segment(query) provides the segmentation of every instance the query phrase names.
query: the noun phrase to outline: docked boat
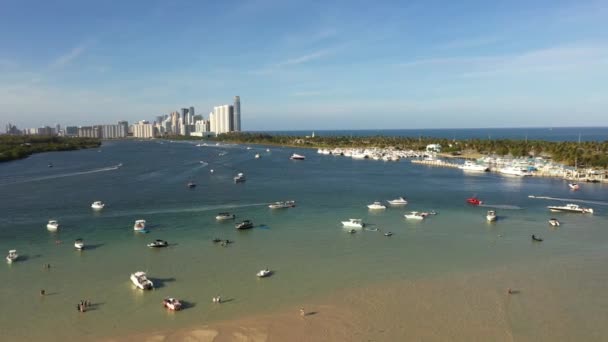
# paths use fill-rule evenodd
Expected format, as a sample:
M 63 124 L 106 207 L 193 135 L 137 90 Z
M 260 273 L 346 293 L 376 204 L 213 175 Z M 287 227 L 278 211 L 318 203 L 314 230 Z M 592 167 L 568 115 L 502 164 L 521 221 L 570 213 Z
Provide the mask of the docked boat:
M 189 182 L 188 182 L 186 186 L 189 188 L 194 188 L 196 187 L 196 183 L 195 183 L 191 181 Z
M 499 169 L 499 173 L 500 173 L 507 176 L 511 176 L 520 177 L 531 176 L 531 173 L 526 169 L 518 167 L 517 167 L 510 166 Z
M 556 219 L 554 218 L 550 218 L 552 219 L 548 219 L 550 220 L 548 221 L 550 225 L 556 227 L 556 226 L 560 226 L 560 222 Z
M 261 158 L 260 154 L 258 153 L 256 154 L 255 155 L 255 159 L 257 159 Z
M 148 247 L 153 248 L 163 248 L 168 246 L 169 245 L 167 241 L 159 239 L 156 239 L 156 240 L 152 242 L 147 244 Z
M 235 228 L 240 230 L 249 229 L 250 229 L 254 227 L 252 222 L 249 220 L 245 220 L 235 225 Z
M 404 217 L 408 219 L 421 220 L 422 220 L 427 216 L 422 213 L 415 211 L 413 211 L 409 214 L 405 214 Z
M 579 184 L 575 183 L 569 183 L 568 185 L 571 190 L 578 190 L 580 188 Z
M 223 220 L 228 220 L 235 219 L 235 214 L 233 214 L 226 212 L 221 212 L 223 213 L 218 213 L 216 217 L 216 220 L 222 221 Z
M 164 299 L 163 299 L 162 303 L 164 307 L 168 309 L 173 311 L 177 311 L 181 310 L 182 306 L 182 304 L 178 299 L 169 297 Z
M 104 208 L 105 206 L 105 204 L 103 202 L 99 201 L 95 201 L 91 204 L 91 208 L 96 210 L 100 210 Z
M 84 244 L 84 240 L 81 238 L 77 238 L 74 243 L 74 247 L 78 250 L 83 250 L 85 246 Z
M 236 176 L 233 178 L 235 183 L 245 182 L 246 180 L 246 179 L 243 173 L 238 173 L 237 176 Z
M 296 206 L 295 203 L 295 201 L 292 200 L 288 201 L 281 201 L 272 203 L 267 206 L 272 209 L 276 209 L 291 208 Z
M 140 219 L 138 220 L 136 220 L 134 226 L 134 231 L 139 232 L 145 232 L 146 230 L 146 220 Z
M 256 276 L 260 278 L 262 278 L 270 276 L 272 273 L 272 271 L 268 269 L 263 269 L 256 273 Z
M 59 224 L 58 221 L 54 220 L 49 220 L 46 227 L 47 227 L 48 230 L 55 231 L 59 228 Z
M 293 153 L 291 157 L 289 158 L 292 160 L 305 160 L 305 156 L 294 153 Z
M 362 228 L 366 225 L 362 222 L 362 219 L 352 219 L 352 218 L 347 221 L 341 221 L 343 227 L 348 228 Z
M 497 216 L 495 211 L 493 210 L 489 210 L 487 213 L 486 217 L 487 221 L 492 222 L 497 220 Z
M 154 288 L 154 285 L 152 281 L 147 278 L 146 273 L 142 271 L 139 271 L 132 274 L 131 274 L 130 278 L 134 285 L 138 288 L 144 290 L 150 290 Z
M 594 212 L 592 208 L 584 208 L 579 206 L 575 204 L 567 204 L 564 206 L 550 206 L 546 207 L 551 210 L 549 211 L 556 212 L 563 212 L 582 213 L 592 213 Z
M 478 164 L 471 161 L 465 161 L 464 165 L 459 165 L 458 168 L 464 171 L 469 172 L 486 172 L 490 169 L 487 166 Z
M 380 202 L 377 201 L 373 203 L 366 206 L 371 210 L 381 210 L 386 209 L 386 206 L 384 205 Z
M 406 205 L 408 204 L 407 199 L 406 201 L 403 197 L 399 197 L 396 199 L 386 201 L 391 205 L 395 206 L 400 205 Z
M 18 258 L 17 250 L 9 250 L 8 254 L 6 257 L 7 262 L 10 263 L 11 263 L 17 260 Z
M 475 197 L 471 197 L 466 200 L 466 202 L 472 205 L 478 205 L 482 204 L 482 201 Z

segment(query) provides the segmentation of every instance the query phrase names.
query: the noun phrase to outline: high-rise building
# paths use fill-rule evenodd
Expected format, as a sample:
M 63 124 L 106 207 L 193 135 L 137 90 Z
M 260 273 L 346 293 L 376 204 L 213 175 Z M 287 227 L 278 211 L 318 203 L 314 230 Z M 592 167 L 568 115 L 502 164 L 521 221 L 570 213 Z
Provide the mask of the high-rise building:
M 133 125 L 133 136 L 137 138 L 154 138 L 155 136 L 154 132 L 155 133 L 153 125 L 147 121 L 143 121 L 137 122 L 139 123 Z
M 189 109 L 189 113 L 190 121 L 189 120 L 188 124 L 194 124 L 195 122 L 195 110 L 193 106 L 192 105 Z
M 181 118 L 182 124 L 187 124 L 186 119 L 188 113 L 188 109 L 186 108 L 182 108 L 181 111 Z
M 78 134 L 78 127 L 74 126 L 66 126 L 65 129 L 65 136 L 77 136 Z
M 240 96 L 235 96 L 234 99 L 234 127 L 233 131 L 241 132 L 241 113 L 240 100 Z
M 118 124 L 118 133 L 120 138 L 125 138 L 128 136 L 129 130 L 129 126 L 127 121 L 119 121 Z

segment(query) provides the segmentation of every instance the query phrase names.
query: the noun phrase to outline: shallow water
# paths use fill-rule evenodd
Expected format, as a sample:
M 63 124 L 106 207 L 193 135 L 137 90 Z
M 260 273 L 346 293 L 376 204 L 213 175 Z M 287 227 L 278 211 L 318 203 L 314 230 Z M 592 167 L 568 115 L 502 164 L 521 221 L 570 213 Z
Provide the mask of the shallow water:
M 317 155 L 313 150 L 296 151 L 307 156 L 305 161 L 287 160 L 294 149 L 272 147 L 269 153 L 259 146 L 247 151 L 244 146 L 197 147 L 188 142 L 129 142 L 105 142 L 101 149 L 41 154 L 15 162 L 0 164 L 0 250 L 17 249 L 22 257 L 18 262 L 0 268 L 0 301 L 13 315 L 0 315 L 3 334 L 13 340 L 95 338 L 156 329 L 173 329 L 203 322 L 267 312 L 341 289 L 403 279 L 412 279 L 449 272 L 462 272 L 561 257 L 577 259 L 604 253 L 608 238 L 606 206 L 592 203 L 595 215 L 559 214 L 548 212 L 545 206 L 563 201 L 527 197 L 531 194 L 559 199 L 571 198 L 597 202 L 608 202 L 607 185 L 583 183 L 580 191 L 571 192 L 564 180 L 503 178 L 496 174 L 466 175 L 459 170 L 424 167 L 404 161 L 395 163 Z M 128 274 L 143 269 L 159 285 L 155 291 L 143 293 L 132 288 Z M 248 231 L 235 231 L 233 222 L 216 222 L 215 215 L 221 211 L 234 212 L 239 219 L 251 218 L 258 227 Z M 376 212 L 367 210 L 366 205 L 376 200 L 387 200 L 403 195 L 411 202 L 407 206 Z M 359 217 L 378 230 L 346 234 L 339 221 Z M 188 309 L 176 314 L 166 312 L 159 303 L 165 295 L 181 298 L 189 303 Z M 496 223 L 485 222 L 486 208 L 467 206 L 465 199 L 475 194 L 499 214 Z M 404 212 L 437 210 L 438 214 L 418 223 L 403 219 Z M 297 208 L 270 211 L 265 203 L 290 199 L 297 200 Z M 132 231 L 133 221 L 146 218 L 151 232 L 139 235 Z M 172 247 L 151 251 L 145 243 L 158 238 L 169 240 Z M 97 306 L 83 315 L 74 308 L 80 299 L 90 299 Z M 56 234 L 45 230 L 47 219 L 58 219 L 62 226 Z M 91 248 L 78 253 L 73 247 L 73 240 L 82 237 Z M 266 266 L 276 272 L 269 279 L 256 279 L 255 273 Z M 100 212 L 91 211 L 90 204 L 97 199 L 106 202 L 106 208 Z M 236 241 L 226 248 L 212 243 L 214 236 Z M 245 172 L 248 182 L 235 185 L 231 178 L 238 172 Z M 563 225 L 556 230 L 549 227 L 547 219 L 557 215 Z M 210 298 L 218 294 L 229 301 L 225 306 L 212 305 Z M 540 244 L 529 241 L 533 233 L 546 239 Z M 184 186 L 190 180 L 199 184 L 194 190 Z M 38 293 L 43 287 L 49 293 L 43 298 Z M 382 235 L 388 229 L 395 234 L 389 238 Z M 50 270 L 42 269 L 45 262 L 52 265 Z M 263 158 L 253 159 L 258 152 Z

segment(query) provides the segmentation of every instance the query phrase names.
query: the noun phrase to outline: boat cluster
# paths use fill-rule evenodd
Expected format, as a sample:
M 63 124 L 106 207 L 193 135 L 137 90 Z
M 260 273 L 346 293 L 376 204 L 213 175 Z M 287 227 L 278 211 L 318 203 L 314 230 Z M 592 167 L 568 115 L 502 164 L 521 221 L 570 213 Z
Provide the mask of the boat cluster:
M 341 148 L 337 148 L 333 149 L 320 149 L 317 151 L 319 154 L 326 155 L 341 156 L 350 157 L 354 159 L 367 159 L 389 161 L 398 161 L 405 158 L 418 158 L 423 157 L 428 153 L 410 150 L 406 151 L 397 150 L 389 148 L 373 148 L 363 149 Z
M 356 229 L 362 229 L 367 225 L 360 219 L 351 218 L 346 221 L 341 221 L 342 227 L 349 229 L 348 232 L 352 233 L 356 232 Z M 418 220 L 422 220 L 427 217 L 431 215 L 436 215 L 436 211 L 423 212 L 413 211 L 403 216 L 407 219 Z M 386 201 L 389 205 L 395 207 L 399 207 L 407 205 L 408 201 L 403 197 L 398 197 L 398 198 L 391 200 Z M 372 203 L 367 205 L 368 209 L 374 211 L 387 209 L 386 205 L 379 201 L 376 201 Z M 391 231 L 384 234 L 386 236 L 390 236 L 392 235 Z

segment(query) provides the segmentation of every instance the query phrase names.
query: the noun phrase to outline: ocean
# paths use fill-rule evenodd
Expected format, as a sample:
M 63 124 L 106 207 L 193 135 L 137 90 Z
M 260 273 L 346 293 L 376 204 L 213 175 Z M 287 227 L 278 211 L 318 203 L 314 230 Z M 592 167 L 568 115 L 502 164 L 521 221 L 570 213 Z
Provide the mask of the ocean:
M 506 178 L 496 174 L 468 175 L 457 169 L 428 168 L 405 161 L 387 162 L 318 155 L 314 150 L 275 147 L 232 145 L 196 146 L 196 142 L 142 141 L 107 141 L 98 149 L 37 154 L 22 160 L 0 164 L 0 252 L 17 248 L 21 260 L 0 267 L 0 302 L 4 307 L 0 320 L 3 339 L 14 341 L 94 340 L 153 330 L 168 330 L 273 311 L 338 291 L 397 281 L 516 265 L 534 264 L 561 258 L 583 260 L 589 257 L 606 255 L 608 198 L 607 184 L 581 184 L 581 190 L 573 193 L 562 179 Z M 559 214 L 550 213 L 545 206 L 573 202 L 595 208 L 594 215 Z M 133 288 L 128 277 L 134 271 L 146 271 L 158 288 L 146 293 Z M 403 195 L 410 203 L 405 207 L 370 212 L 366 204 L 392 199 Z M 161 300 L 172 295 L 187 302 L 187 310 L 173 314 L 161 307 Z M 348 234 L 339 223 L 350 218 L 362 218 L 368 229 Z M 403 218 L 404 213 L 435 210 L 438 214 L 417 223 Z M 296 208 L 271 211 L 266 204 L 283 200 L 296 200 Z M 134 233 L 133 224 L 136 219 L 148 220 L 149 234 Z M 251 219 L 257 227 L 247 231 L 236 231 L 234 223 L 244 219 Z M 145 245 L 155 239 L 166 239 L 171 246 L 157 251 Z M 95 304 L 89 312 L 79 313 L 74 306 L 83 298 Z M 235 213 L 236 221 L 217 222 L 214 217 L 220 212 Z M 465 204 L 465 199 L 476 194 L 485 203 L 481 208 Z M 48 232 L 45 224 L 54 218 L 62 224 L 58 232 Z M 485 222 L 486 210 L 496 209 L 499 218 L 496 223 Z M 273 277 L 258 279 L 255 273 L 264 267 L 274 271 Z M 552 230 L 546 220 L 558 215 L 563 226 Z M 76 238 L 83 238 L 88 248 L 79 252 L 72 246 Z M 226 248 L 211 242 L 215 237 L 235 241 Z M 96 199 L 107 203 L 99 213 L 89 207 Z M 235 184 L 232 178 L 241 171 L 248 177 L 245 183 Z M 219 294 L 228 301 L 221 306 L 214 305 L 210 299 Z M 581 303 L 602 294 L 588 291 L 581 295 Z M 307 156 L 305 161 L 288 160 L 294 151 Z M 531 243 L 530 234 L 537 234 L 546 240 L 541 244 Z M 600 137 L 605 131 L 589 129 L 582 138 L 595 134 Z M 199 184 L 193 190 L 185 186 L 190 180 Z M 574 333 L 585 337 L 584 327 Z M 389 238 L 381 234 L 387 231 L 395 233 Z M 548 197 L 537 200 L 527 195 Z

